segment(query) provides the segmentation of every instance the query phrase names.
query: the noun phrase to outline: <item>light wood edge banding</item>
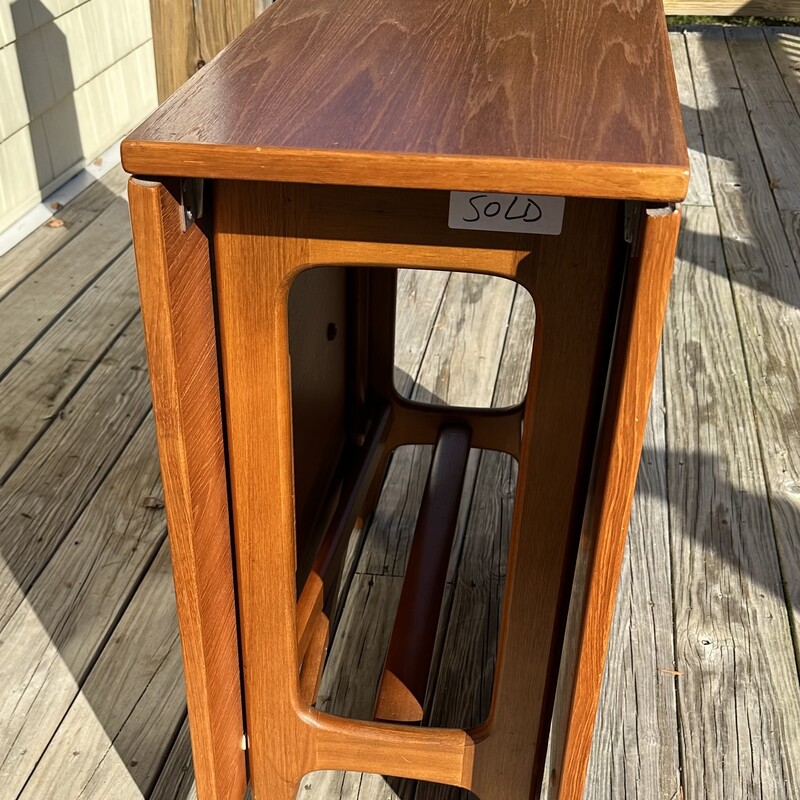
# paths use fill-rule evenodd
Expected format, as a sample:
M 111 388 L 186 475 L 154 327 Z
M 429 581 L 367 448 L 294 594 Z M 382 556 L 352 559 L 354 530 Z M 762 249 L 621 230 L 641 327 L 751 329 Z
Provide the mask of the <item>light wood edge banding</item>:
M 381 153 L 364 151 L 343 152 L 319 150 L 218 144 L 214 145 L 126 140 L 121 149 L 123 167 L 129 172 L 143 174 L 156 172 L 173 176 L 221 179 L 446 190 L 507 192 L 577 197 L 639 200 L 683 200 L 688 189 L 689 169 L 682 166 L 605 163 L 488 157 Z

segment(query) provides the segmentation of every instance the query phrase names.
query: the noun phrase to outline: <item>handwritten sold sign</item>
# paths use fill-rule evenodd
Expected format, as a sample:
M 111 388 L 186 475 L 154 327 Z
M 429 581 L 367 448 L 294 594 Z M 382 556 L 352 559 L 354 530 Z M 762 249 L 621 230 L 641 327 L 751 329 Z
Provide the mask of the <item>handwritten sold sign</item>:
M 556 235 L 561 233 L 566 198 L 517 194 L 454 192 L 450 192 L 449 227 L 453 229 L 472 229 L 486 231 L 501 231 Z

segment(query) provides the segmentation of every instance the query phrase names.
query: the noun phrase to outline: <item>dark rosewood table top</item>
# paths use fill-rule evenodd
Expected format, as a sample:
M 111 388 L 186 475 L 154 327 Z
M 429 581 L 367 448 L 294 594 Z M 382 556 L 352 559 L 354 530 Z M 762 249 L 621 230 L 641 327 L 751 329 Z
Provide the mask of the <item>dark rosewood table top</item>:
M 169 99 L 123 143 L 123 166 L 135 174 L 492 191 L 659 200 L 682 200 L 688 184 L 688 162 L 662 4 L 659 0 L 318 0 L 279 0 L 218 56 Z

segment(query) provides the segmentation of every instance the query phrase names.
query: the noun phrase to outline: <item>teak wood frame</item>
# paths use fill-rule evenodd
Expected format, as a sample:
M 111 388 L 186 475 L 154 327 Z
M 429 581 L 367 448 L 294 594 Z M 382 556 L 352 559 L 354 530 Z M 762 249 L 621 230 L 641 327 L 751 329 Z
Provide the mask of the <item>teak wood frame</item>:
M 317 769 L 350 769 L 457 785 L 474 791 L 481 800 L 525 800 L 537 796 L 541 783 L 566 606 L 579 538 L 592 560 L 567 730 L 560 799 L 577 800 L 582 794 L 625 536 L 638 466 L 678 230 L 679 212 L 672 206 L 641 214 L 636 242 L 628 253 L 623 243 L 623 205 L 620 201 L 568 199 L 561 237 L 540 237 L 447 229 L 447 192 L 228 181 L 214 182 L 212 213 L 183 233 L 176 182 L 131 179 L 131 210 L 176 583 L 198 796 L 203 800 L 241 798 L 246 784 L 245 756 L 240 747 L 246 708 L 248 773 L 256 800 L 293 800 L 301 775 Z M 520 458 L 503 615 L 491 711 L 485 723 L 470 731 L 340 719 L 312 708 L 327 640 L 325 541 L 298 595 L 288 294 L 293 280 L 306 268 L 334 265 L 373 269 L 388 276 L 398 267 L 452 269 L 496 275 L 520 282 L 533 296 L 538 314 L 529 390 L 523 407 L 501 413 L 417 408 L 396 398 L 374 418 L 361 446 L 359 474 L 381 475 L 387 451 L 405 441 L 433 442 L 441 425 L 454 420 L 470 428 L 473 446 L 506 449 Z M 348 519 L 374 498 L 374 487 L 357 480 L 349 503 L 331 513 Z

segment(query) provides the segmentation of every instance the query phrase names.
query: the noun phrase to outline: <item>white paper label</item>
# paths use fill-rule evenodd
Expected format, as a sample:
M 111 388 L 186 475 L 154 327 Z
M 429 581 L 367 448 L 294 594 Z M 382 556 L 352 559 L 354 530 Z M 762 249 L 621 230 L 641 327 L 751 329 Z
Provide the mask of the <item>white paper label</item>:
M 552 235 L 559 235 L 562 229 L 565 201 L 563 197 L 542 196 L 519 194 L 460 192 L 452 191 L 450 195 L 449 218 L 449 228 L 454 229 L 471 229 L 485 231 L 515 232 Z

